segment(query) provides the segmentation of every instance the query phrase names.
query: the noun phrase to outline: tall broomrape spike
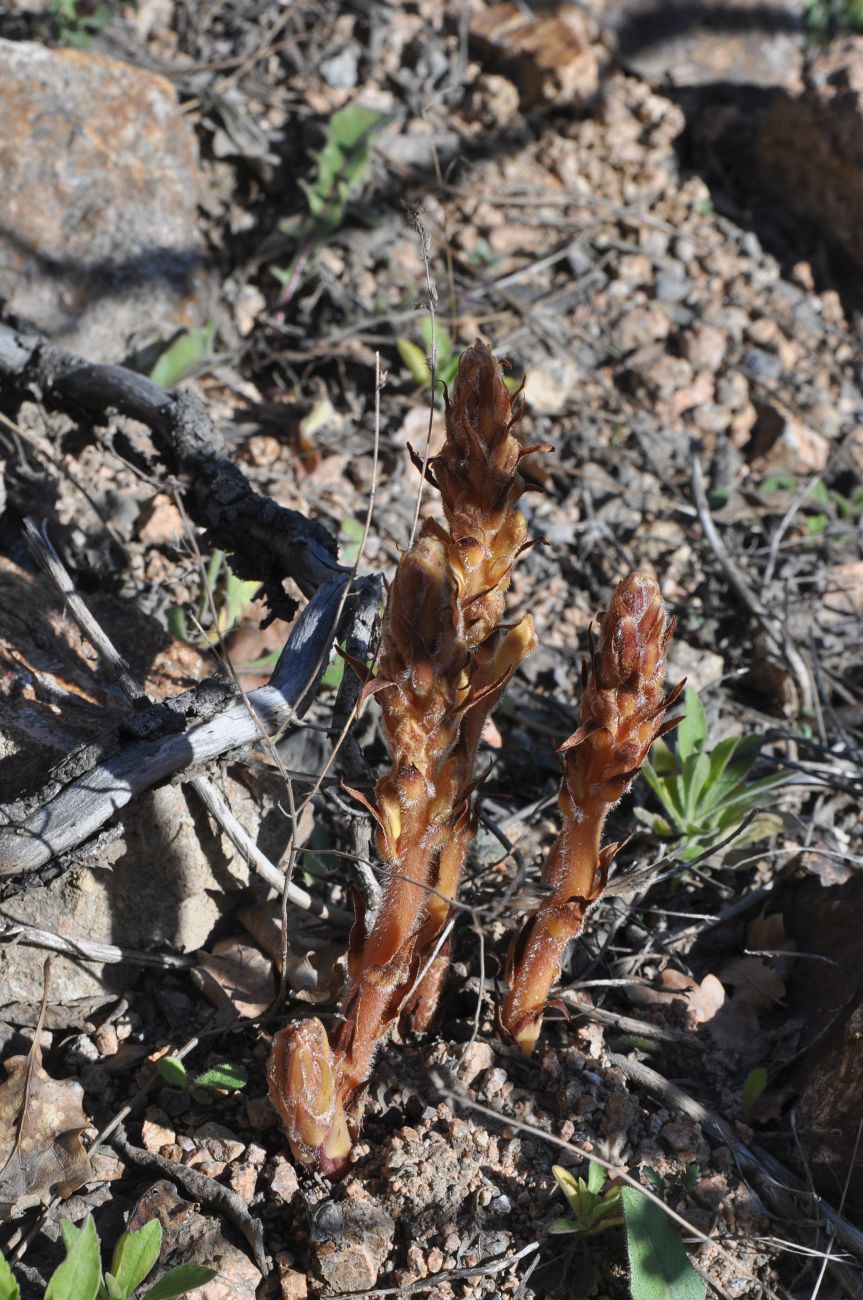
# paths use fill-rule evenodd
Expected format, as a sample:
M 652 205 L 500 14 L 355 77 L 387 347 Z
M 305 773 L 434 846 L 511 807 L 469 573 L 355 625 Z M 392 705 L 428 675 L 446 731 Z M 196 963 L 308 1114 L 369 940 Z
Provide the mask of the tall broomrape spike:
M 676 725 L 676 720 L 663 717 L 684 686 L 681 681 L 666 697 L 663 686 L 666 650 L 674 622 L 666 620 L 658 588 L 651 578 L 632 573 L 618 585 L 607 612 L 600 616 L 600 638 L 583 667 L 581 726 L 561 747 L 563 780 L 558 801 L 564 825 L 546 860 L 542 878 L 547 893 L 509 949 L 506 973 L 506 995 L 500 1014 L 501 1028 L 528 1055 L 538 1039 L 549 990 L 558 976 L 567 944 L 580 933 L 587 911 L 604 890 L 611 862 L 620 844 L 600 848 L 601 831 L 609 809 L 623 796 L 645 759 L 653 741 Z
M 517 665 L 536 645 L 531 618 L 504 625 L 505 599 L 513 564 L 526 543 L 526 521 L 516 505 L 526 486 L 517 468 L 526 453 L 511 430 L 518 417 L 492 352 L 478 340 L 462 357 L 447 412 L 445 449 L 428 465 L 427 478 L 441 493 L 446 527 L 429 519 L 399 565 L 390 591 L 384 621 L 377 692 L 392 768 L 376 785 L 377 846 L 390 870 L 384 898 L 374 925 L 367 933 L 360 912 L 351 937 L 345 1018 L 331 1049 L 319 1021 L 278 1035 L 267 1078 L 296 1158 L 335 1171 L 347 1161 L 341 1128 L 344 1116 L 355 1131 L 376 1048 L 399 1014 L 446 923 L 476 825 L 471 804 L 476 756 L 484 723 Z M 414 1025 L 423 1026 L 431 1016 L 448 959 L 445 952 L 436 957 L 413 1008 Z M 311 1104 L 296 1095 L 311 1080 L 320 1082 L 319 1097 Z M 330 1108 L 329 1078 L 335 1078 L 336 1108 Z M 330 1116 L 331 1127 L 321 1136 L 322 1115 Z

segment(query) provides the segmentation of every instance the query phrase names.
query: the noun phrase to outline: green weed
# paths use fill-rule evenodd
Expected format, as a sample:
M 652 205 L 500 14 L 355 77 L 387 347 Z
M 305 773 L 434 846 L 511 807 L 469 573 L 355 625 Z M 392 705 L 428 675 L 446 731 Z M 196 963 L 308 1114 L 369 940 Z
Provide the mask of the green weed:
M 294 285 L 301 266 L 315 249 L 344 224 L 352 199 L 367 179 L 370 167 L 371 147 L 374 137 L 390 120 L 387 115 L 360 104 L 351 104 L 337 111 L 329 118 L 324 145 L 317 155 L 317 171 L 314 181 L 299 181 L 307 200 L 308 212 L 306 216 L 281 222 L 280 230 L 296 244 L 298 250 L 290 266 L 285 268 L 274 266 L 269 269 L 285 288 Z
M 156 1060 L 156 1068 L 166 1083 L 189 1092 L 195 1100 L 204 1104 L 212 1099 L 212 1093 L 216 1091 L 240 1091 L 248 1081 L 245 1071 L 231 1063 L 220 1063 L 197 1074 L 190 1074 L 181 1059 L 168 1055 Z
M 131 1300 L 157 1263 L 162 1247 L 163 1231 L 158 1219 L 151 1220 L 136 1231 L 123 1233 L 114 1250 L 110 1271 L 103 1273 L 100 1243 L 92 1216 L 88 1216 L 80 1228 L 69 1220 L 61 1220 L 60 1227 L 66 1256 L 50 1278 L 44 1294 L 44 1300 Z M 172 1269 L 159 1281 L 140 1296 L 140 1300 L 173 1300 L 207 1283 L 216 1276 L 216 1271 L 192 1262 Z M 20 1300 L 20 1289 L 7 1263 L 0 1253 L 0 1300 Z
M 612 1184 L 603 1191 L 607 1176 L 605 1169 L 591 1160 L 586 1181 L 555 1165 L 552 1172 L 569 1205 L 572 1216 L 552 1222 L 549 1231 L 554 1234 L 572 1233 L 590 1237 L 620 1224 L 625 1230 L 630 1272 L 629 1284 L 632 1300 L 705 1300 L 706 1284 L 691 1265 L 676 1230 L 663 1210 L 635 1188 Z M 661 1194 L 665 1191 L 664 1181 L 651 1171 L 646 1171 L 655 1189 Z
M 756 780 L 749 779 L 763 742 L 759 735 L 730 737 L 707 750 L 707 723 L 703 706 L 697 692 L 689 686 L 684 693 L 684 718 L 677 729 L 675 750 L 661 739 L 655 742 L 643 767 L 644 777 L 664 809 L 664 816 L 639 806 L 633 811 L 662 839 L 680 838 L 682 861 L 691 861 L 735 829 L 768 791 L 787 780 L 785 773 L 775 773 Z M 781 829 L 781 820 L 773 813 L 758 814 L 735 841 L 735 848 L 767 837 Z

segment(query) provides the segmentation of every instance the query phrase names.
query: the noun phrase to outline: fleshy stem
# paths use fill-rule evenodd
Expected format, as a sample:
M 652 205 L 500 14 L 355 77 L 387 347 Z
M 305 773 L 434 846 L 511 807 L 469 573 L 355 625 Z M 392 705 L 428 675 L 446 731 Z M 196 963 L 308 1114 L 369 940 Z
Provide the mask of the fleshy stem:
M 366 688 L 377 695 L 392 766 L 376 786 L 377 846 L 390 870 L 383 901 L 373 926 L 366 931 L 360 900 L 349 952 L 349 978 L 344 1021 L 330 1049 L 322 1028 L 303 1032 L 293 1027 L 278 1033 L 267 1078 L 296 1158 L 334 1172 L 350 1158 L 345 1116 L 355 1131 L 375 1050 L 397 1016 L 445 926 L 476 825 L 471 799 L 476 783 L 474 768 L 483 725 L 516 667 L 537 643 L 529 616 L 510 626 L 502 622 L 512 566 L 526 546 L 527 525 L 516 503 L 526 487 L 517 466 L 531 448 L 523 448 L 512 431 L 521 411 L 506 389 L 499 365 L 486 345 L 478 341 L 463 354 L 447 410 L 445 447 L 429 464 L 426 476 L 441 493 L 446 527 L 429 519 L 399 565 L 390 591 L 384 620 L 379 676 Z M 411 1010 L 415 1027 L 423 1027 L 431 1017 L 448 959 L 445 950 L 436 958 Z M 312 1104 L 298 1096 L 309 1078 L 321 1079 L 321 1100 Z M 329 1077 L 335 1078 L 336 1107 L 329 1108 Z M 322 1138 L 320 1116 L 326 1112 L 330 1126 Z
M 643 763 L 653 741 L 676 725 L 678 719 L 665 719 L 666 710 L 679 697 L 683 681 L 666 696 L 663 685 L 666 650 L 674 625 L 666 619 L 657 584 L 647 576 L 632 573 L 619 584 L 605 613 L 600 615 L 599 646 L 591 641 L 590 654 L 583 666 L 581 726 L 560 748 L 564 776 L 558 801 L 563 821 L 562 831 L 549 852 L 542 875 L 546 895 L 511 945 L 506 965 L 506 994 L 500 1013 L 501 1030 L 528 1055 L 538 1039 L 549 992 L 558 976 L 567 944 L 581 932 L 587 910 L 602 895 L 618 843 L 600 847 L 602 830 L 608 812 L 623 795 Z

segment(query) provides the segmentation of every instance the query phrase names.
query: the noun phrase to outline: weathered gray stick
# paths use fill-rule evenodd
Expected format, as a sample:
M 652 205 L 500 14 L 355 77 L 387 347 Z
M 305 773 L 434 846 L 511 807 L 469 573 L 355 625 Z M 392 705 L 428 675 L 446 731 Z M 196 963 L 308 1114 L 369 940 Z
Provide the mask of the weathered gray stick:
M 186 771 L 259 739 L 261 729 L 272 736 L 296 716 L 295 711 L 320 663 L 325 662 L 334 635 L 347 574 L 341 573 L 323 583 L 297 620 L 268 685 L 248 695 L 248 705 L 241 700 L 216 717 L 184 734 L 135 743 L 70 783 L 22 823 L 0 827 L 0 877 L 26 874 L 40 869 L 57 856 L 80 845 L 141 792 L 179 772 Z

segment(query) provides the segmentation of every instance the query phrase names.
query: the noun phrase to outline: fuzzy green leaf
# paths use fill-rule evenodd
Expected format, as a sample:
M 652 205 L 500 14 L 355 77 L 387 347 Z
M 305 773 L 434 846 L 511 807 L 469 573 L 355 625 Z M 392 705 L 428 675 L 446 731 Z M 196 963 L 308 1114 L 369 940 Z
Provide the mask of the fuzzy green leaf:
M 67 1256 L 54 1272 L 46 1289 L 44 1300 L 96 1300 L 102 1277 L 99 1242 L 92 1216 L 88 1216 L 71 1247 L 67 1249 Z
M 123 1233 L 116 1245 L 112 1259 L 111 1272 L 105 1279 L 110 1288 L 109 1278 L 114 1276 L 124 1297 L 130 1297 L 152 1270 L 158 1260 L 161 1249 L 163 1234 L 159 1219 L 152 1219 L 136 1231 Z
M 768 1077 L 765 1067 L 759 1066 L 750 1071 L 743 1085 L 742 1102 L 742 1115 L 745 1123 L 747 1121 L 753 1107 L 767 1086 Z
M 599 1194 L 607 1178 L 607 1173 L 603 1166 L 594 1161 L 590 1161 L 588 1167 L 588 1172 L 587 1185 L 590 1192 L 595 1196 Z
M 633 1300 L 705 1300 L 707 1285 L 692 1267 L 676 1230 L 668 1216 L 654 1203 L 637 1190 L 627 1187 L 622 1191 L 630 1272 L 630 1287 Z
M 702 792 L 709 777 L 710 767 L 710 761 L 707 754 L 701 752 L 690 755 L 685 761 L 680 780 L 685 794 L 685 809 L 687 821 L 696 825 L 700 822 L 700 799 Z
M 691 687 L 686 687 L 683 700 L 684 716 L 675 733 L 677 750 L 680 760 L 684 761 L 692 755 L 702 750 L 707 734 L 707 722 L 703 705 L 697 692 Z
M 556 1165 L 551 1167 L 553 1175 L 557 1183 L 573 1210 L 578 1214 L 581 1208 L 581 1201 L 579 1191 L 578 1181 L 572 1173 L 560 1166 Z
M 2 1252 L 0 1252 L 0 1300 L 20 1300 L 20 1289 Z
M 182 1061 L 176 1057 L 168 1055 L 156 1060 L 156 1068 L 163 1079 L 170 1085 L 181 1088 L 187 1088 L 190 1084 L 190 1077 Z
M 220 1063 L 195 1076 L 195 1084 L 200 1087 L 233 1090 L 241 1090 L 249 1080 L 246 1073 L 241 1067 L 228 1063 Z
M 187 1263 L 170 1270 L 164 1277 L 145 1293 L 141 1300 L 173 1300 L 207 1283 L 217 1275 L 215 1270 L 193 1263 Z
M 189 375 L 204 361 L 211 357 L 215 335 L 215 322 L 209 322 L 203 326 L 184 331 L 161 355 L 150 373 L 150 378 L 152 382 L 165 389 L 171 389 Z
M 408 339 L 400 336 L 396 341 L 397 349 L 402 360 L 418 385 L 425 386 L 430 383 L 430 373 L 425 354 L 419 346 Z

